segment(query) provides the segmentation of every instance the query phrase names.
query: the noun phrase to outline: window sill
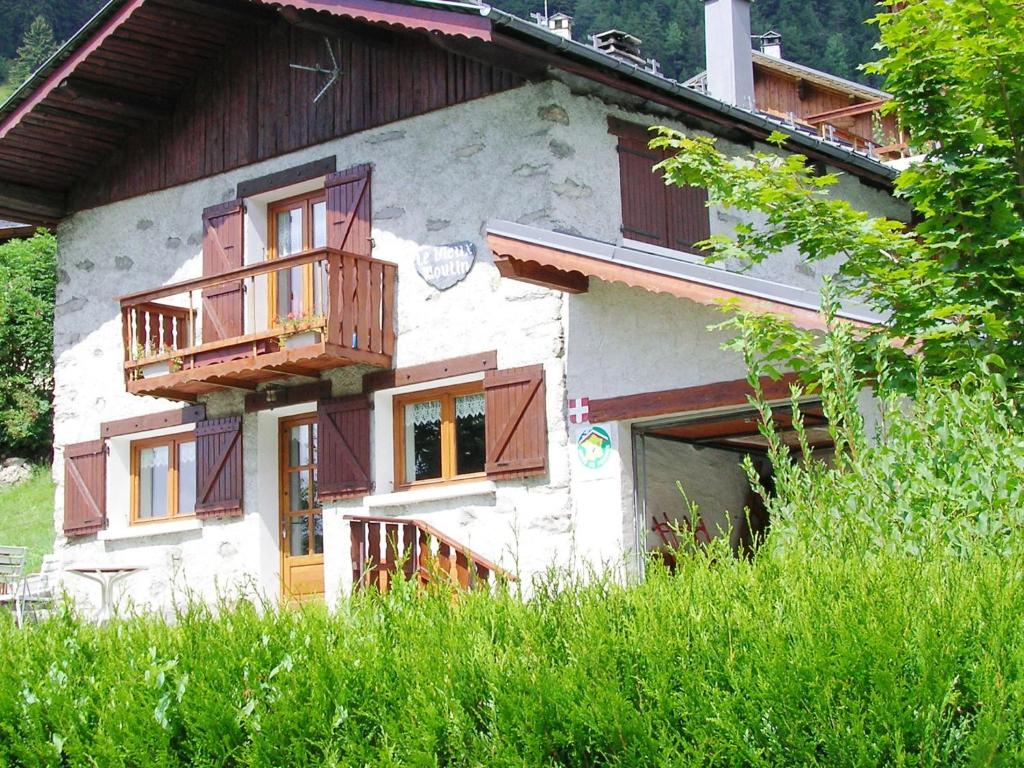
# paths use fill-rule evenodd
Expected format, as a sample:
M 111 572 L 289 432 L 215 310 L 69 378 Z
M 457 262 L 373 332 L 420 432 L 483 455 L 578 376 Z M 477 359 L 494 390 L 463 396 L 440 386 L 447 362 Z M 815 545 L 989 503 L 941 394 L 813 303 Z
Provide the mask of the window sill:
M 472 497 L 488 496 L 492 501 L 496 496 L 497 487 L 495 482 L 488 480 L 456 483 L 431 487 L 417 488 L 386 494 L 364 497 L 363 506 L 370 509 L 404 506 L 427 502 L 451 500 Z
M 97 535 L 97 539 L 101 541 L 114 541 L 147 538 L 157 536 L 170 535 L 202 529 L 203 525 L 202 520 L 195 518 L 184 520 L 157 523 L 150 523 L 111 530 L 102 530 Z

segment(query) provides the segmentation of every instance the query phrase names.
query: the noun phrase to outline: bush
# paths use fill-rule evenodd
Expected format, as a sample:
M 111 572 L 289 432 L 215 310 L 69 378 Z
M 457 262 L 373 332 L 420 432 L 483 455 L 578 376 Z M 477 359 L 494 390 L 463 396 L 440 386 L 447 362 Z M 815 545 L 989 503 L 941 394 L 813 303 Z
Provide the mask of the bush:
M 32 238 L 0 245 L 0 455 L 21 455 L 33 458 L 48 457 L 51 451 L 52 435 L 53 355 L 53 329 L 56 280 L 56 240 L 51 234 L 41 231 Z
M 98 629 L 66 614 L 26 631 L 0 630 L 0 763 L 12 766 L 159 766 L 402 765 L 495 766 L 704 765 L 953 766 L 997 763 L 1017 766 L 1024 757 L 1024 588 L 1024 560 L 1018 547 L 1007 558 L 883 555 L 866 562 L 829 555 L 809 560 L 795 553 L 747 561 L 685 559 L 677 576 L 658 571 L 635 588 L 603 583 L 545 591 L 527 604 L 512 596 L 361 598 L 331 616 L 321 607 L 262 613 L 243 604 L 214 617 L 201 608 L 182 615 L 174 626 L 144 617 Z

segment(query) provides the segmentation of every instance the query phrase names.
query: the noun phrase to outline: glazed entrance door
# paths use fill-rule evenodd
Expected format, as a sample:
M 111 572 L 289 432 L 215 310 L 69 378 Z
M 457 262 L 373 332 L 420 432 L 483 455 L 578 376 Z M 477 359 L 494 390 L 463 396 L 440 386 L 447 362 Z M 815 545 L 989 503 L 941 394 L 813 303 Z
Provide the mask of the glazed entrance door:
M 267 258 L 275 259 L 326 246 L 326 199 L 322 190 L 314 195 L 301 196 L 274 204 L 269 209 L 270 247 Z M 278 326 L 286 321 L 313 317 L 323 313 L 319 276 L 312 263 L 277 272 L 270 286 L 270 316 Z
M 301 600 L 324 595 L 323 519 L 322 511 L 317 505 L 316 493 L 317 475 L 316 465 L 317 427 L 315 414 L 280 420 L 279 436 L 280 440 L 279 460 L 280 474 L 280 533 L 282 596 L 285 600 Z

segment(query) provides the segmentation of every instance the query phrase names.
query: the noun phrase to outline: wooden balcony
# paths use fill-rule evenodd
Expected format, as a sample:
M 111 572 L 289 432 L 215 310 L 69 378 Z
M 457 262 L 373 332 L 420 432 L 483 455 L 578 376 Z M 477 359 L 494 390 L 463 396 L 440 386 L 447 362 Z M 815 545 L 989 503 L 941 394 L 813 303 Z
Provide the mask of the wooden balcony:
M 123 326 L 125 383 L 129 393 L 193 402 L 198 395 L 225 389 L 255 390 L 259 384 L 294 376 L 318 378 L 324 370 L 358 364 L 387 368 L 392 366 L 396 269 L 393 264 L 332 249 L 322 248 L 120 298 Z
M 456 542 L 428 524 L 419 520 L 360 516 L 346 516 L 350 524 L 354 589 L 374 589 L 387 593 L 396 580 L 414 580 L 421 585 L 440 580 L 458 590 L 489 589 L 500 581 L 510 582 L 516 579 L 495 564 Z

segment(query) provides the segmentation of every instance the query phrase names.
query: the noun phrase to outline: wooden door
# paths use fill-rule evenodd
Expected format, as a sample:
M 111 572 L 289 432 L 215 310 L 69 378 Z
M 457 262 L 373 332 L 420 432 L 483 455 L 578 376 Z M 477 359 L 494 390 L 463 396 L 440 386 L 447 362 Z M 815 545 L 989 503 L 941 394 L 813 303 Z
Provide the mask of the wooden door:
M 299 601 L 316 597 L 322 597 L 324 593 L 323 516 L 317 500 L 317 472 L 316 463 L 318 430 L 315 413 L 281 420 L 279 429 L 280 513 L 279 537 L 280 541 L 282 593 L 283 599 Z

